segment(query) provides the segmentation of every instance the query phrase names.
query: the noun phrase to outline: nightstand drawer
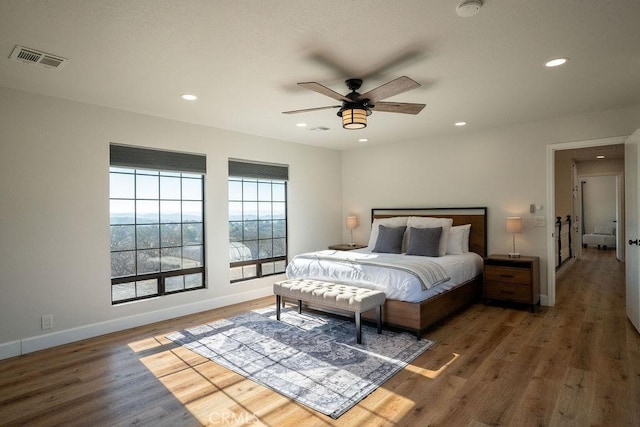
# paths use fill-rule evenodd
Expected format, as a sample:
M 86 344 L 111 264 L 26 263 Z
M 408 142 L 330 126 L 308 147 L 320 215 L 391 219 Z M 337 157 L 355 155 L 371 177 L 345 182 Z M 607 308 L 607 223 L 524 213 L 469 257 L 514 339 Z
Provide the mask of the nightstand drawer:
M 498 300 L 509 301 L 515 303 L 526 303 L 531 304 L 531 311 L 535 313 L 535 307 L 539 303 L 540 299 L 539 257 L 527 256 L 523 256 L 516 258 L 512 258 L 506 255 L 501 255 L 495 254 L 485 258 L 484 269 L 484 274 L 483 297 L 487 300 Z
M 531 271 L 528 269 L 504 267 L 502 266 L 498 267 L 487 265 L 484 272 L 485 277 L 485 281 L 492 282 L 498 282 L 512 284 L 532 285 Z
M 485 298 L 531 303 L 532 299 L 532 290 L 530 286 L 498 283 L 493 283 L 485 282 L 484 293 Z

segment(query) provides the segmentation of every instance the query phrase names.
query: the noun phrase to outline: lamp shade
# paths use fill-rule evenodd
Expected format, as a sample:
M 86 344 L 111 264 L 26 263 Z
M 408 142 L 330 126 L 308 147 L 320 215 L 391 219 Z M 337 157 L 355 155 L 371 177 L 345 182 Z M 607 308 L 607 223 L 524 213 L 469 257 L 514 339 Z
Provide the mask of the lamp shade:
M 521 233 L 522 231 L 522 218 L 520 217 L 507 217 L 506 220 L 506 231 L 509 233 Z
M 353 229 L 358 227 L 359 225 L 358 217 L 356 216 L 348 216 L 346 219 L 346 227 L 349 229 Z
M 359 108 L 351 108 L 349 109 L 344 109 L 342 112 L 342 123 L 344 129 L 361 129 L 367 127 L 367 110 Z

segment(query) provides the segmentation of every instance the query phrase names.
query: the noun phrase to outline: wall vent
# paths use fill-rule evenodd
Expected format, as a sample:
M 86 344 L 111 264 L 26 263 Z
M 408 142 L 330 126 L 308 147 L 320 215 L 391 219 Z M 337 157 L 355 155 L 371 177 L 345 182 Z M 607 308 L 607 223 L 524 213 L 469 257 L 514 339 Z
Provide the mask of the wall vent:
M 64 58 L 22 46 L 16 45 L 9 58 L 15 60 L 27 63 L 39 65 L 47 68 L 59 70 L 64 67 L 69 60 Z

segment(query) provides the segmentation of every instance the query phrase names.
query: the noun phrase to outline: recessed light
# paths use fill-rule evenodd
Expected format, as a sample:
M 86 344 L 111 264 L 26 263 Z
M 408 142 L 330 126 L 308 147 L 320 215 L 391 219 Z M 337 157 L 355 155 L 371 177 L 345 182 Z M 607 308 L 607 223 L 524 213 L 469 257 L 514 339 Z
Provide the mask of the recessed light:
M 599 155 L 595 157 L 598 159 L 603 159 L 606 157 L 603 155 Z
M 467 122 L 461 121 L 455 123 L 455 126 L 461 127 L 467 125 Z
M 362 142 L 368 142 L 368 139 L 366 138 L 361 138 L 357 141 Z
M 181 97 L 183 100 L 192 101 L 197 100 L 197 96 L 192 94 L 182 94 Z
M 556 67 L 564 64 L 569 60 L 566 58 L 555 58 L 557 59 L 553 59 L 545 63 L 545 66 L 548 67 Z
M 305 127 L 308 125 L 305 123 L 297 123 L 296 126 L 299 127 Z

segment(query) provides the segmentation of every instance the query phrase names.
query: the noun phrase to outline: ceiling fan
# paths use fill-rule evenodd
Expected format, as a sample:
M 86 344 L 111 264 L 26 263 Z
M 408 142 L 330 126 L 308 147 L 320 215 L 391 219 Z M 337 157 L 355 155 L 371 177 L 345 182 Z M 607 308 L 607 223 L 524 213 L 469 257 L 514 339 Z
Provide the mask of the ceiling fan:
M 351 92 L 346 95 L 338 93 L 327 87 L 316 82 L 303 82 L 298 85 L 329 97 L 338 101 L 342 101 L 342 105 L 336 105 L 289 111 L 282 112 L 286 114 L 292 114 L 327 109 L 340 108 L 337 114 L 342 120 L 344 129 L 361 129 L 367 127 L 367 118 L 373 111 L 401 113 L 406 114 L 417 114 L 424 108 L 426 104 L 390 102 L 382 102 L 383 99 L 420 87 L 418 83 L 406 76 L 401 76 L 363 94 L 357 92 L 363 83 L 363 79 L 352 78 L 344 81 Z

